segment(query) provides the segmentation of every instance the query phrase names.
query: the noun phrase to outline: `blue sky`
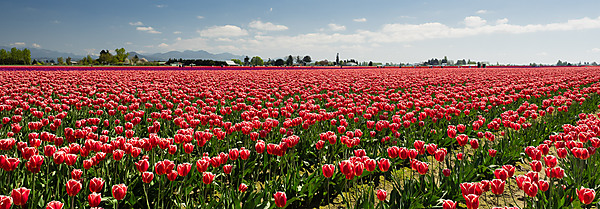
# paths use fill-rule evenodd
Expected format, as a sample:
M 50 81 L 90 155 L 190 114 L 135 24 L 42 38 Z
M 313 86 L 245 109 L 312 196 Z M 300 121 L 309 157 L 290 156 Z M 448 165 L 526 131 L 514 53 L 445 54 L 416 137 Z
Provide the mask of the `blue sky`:
M 78 54 L 96 54 L 103 49 L 124 48 L 128 51 L 144 53 L 191 50 L 205 50 L 212 53 L 228 52 L 239 55 L 258 56 L 265 58 L 279 58 L 289 55 L 309 55 L 315 60 L 335 60 L 335 54 L 339 52 L 341 60 L 353 58 L 361 61 L 404 62 L 420 62 L 431 58 L 466 59 L 505 63 L 526 64 L 531 62 L 542 63 L 555 63 L 558 59 L 571 62 L 600 61 L 600 1 L 562 0 L 480 1 L 471 0 L 449 1 L 336 0 L 274 1 L 162 1 L 140 0 L 112 1 L 30 0 L 9 0 L 0 2 L 0 27 L 4 29 L 0 34 L 0 46 L 34 47 Z

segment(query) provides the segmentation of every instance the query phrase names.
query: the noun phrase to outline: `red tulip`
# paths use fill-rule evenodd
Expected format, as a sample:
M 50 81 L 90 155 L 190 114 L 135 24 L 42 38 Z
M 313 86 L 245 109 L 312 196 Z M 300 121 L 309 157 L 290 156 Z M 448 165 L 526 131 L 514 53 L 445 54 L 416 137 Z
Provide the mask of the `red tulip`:
M 9 209 L 13 203 L 13 199 L 12 197 L 0 195 L 0 209 Z
M 557 159 L 556 157 L 552 155 L 549 155 L 544 157 L 544 161 L 547 167 L 553 168 L 554 167 L 557 165 Z
M 424 175 L 428 172 L 429 167 L 428 163 L 423 162 L 419 162 L 417 165 L 417 172 L 418 170 L 419 174 Z
M 147 171 L 142 173 L 142 180 L 143 182 L 148 184 L 149 183 L 153 180 L 154 176 L 155 175 L 151 172 L 147 172 Z
M 493 194 L 499 195 L 503 193 L 504 191 L 505 184 L 505 180 L 497 179 L 493 179 L 490 183 L 491 190 Z
M 184 147 L 184 152 L 188 154 L 192 153 L 194 149 L 194 145 L 190 143 L 185 143 L 183 147 Z
M 379 200 L 380 201 L 385 201 L 385 200 L 387 197 L 387 192 L 384 190 L 383 189 L 379 189 L 377 192 L 377 197 Z
M 505 169 L 501 168 L 499 168 L 494 171 L 494 174 L 497 179 L 502 179 L 500 180 L 506 181 L 507 178 L 508 180 L 509 175 L 508 177 L 508 173 Z
M 215 176 L 215 175 L 210 172 L 204 172 L 203 175 L 203 179 L 202 179 L 204 184 L 211 184 Z
M 390 166 L 390 161 L 388 160 L 389 159 L 383 158 L 379 160 L 378 166 L 381 171 L 385 172 L 389 170 Z
M 513 176 L 515 171 L 515 167 L 511 165 L 503 165 L 502 168 L 508 172 L 508 176 L 509 178 Z
M 72 166 L 76 163 L 78 156 L 75 154 L 66 154 L 65 157 L 65 161 L 64 161 L 66 165 Z
M 59 151 L 55 152 L 52 156 L 53 156 L 53 159 L 54 163 L 58 165 L 63 163 L 65 159 L 65 154 L 66 156 L 65 152 L 61 151 Z
M 148 160 L 144 160 L 146 159 L 142 160 L 141 160 L 135 163 L 136 169 L 141 173 L 145 172 L 147 171 L 149 167 L 149 163 Z
M 374 171 L 376 168 L 376 161 L 373 159 L 369 159 L 365 160 L 365 169 L 370 172 Z
M 24 187 L 20 187 L 22 188 L 14 189 L 13 189 L 11 194 L 10 195 L 12 198 L 15 205 L 19 206 L 24 205 L 26 204 L 28 199 L 29 199 L 29 192 L 31 192 L 31 190 Z
M 463 134 L 459 134 L 461 135 L 456 136 L 456 139 L 459 145 L 461 146 L 465 146 L 467 143 L 469 139 L 467 135 Z
M 0 168 L 8 172 L 15 170 L 18 166 L 20 162 L 21 161 L 17 158 L 8 158 L 4 155 L 3 155 L 1 156 L 0 157 Z
M 226 174 L 230 174 L 232 171 L 233 166 L 231 165 L 224 165 L 223 168 L 224 173 Z
M 493 149 L 489 149 L 488 152 L 489 156 L 494 157 L 496 156 L 497 152 L 497 150 Z
M 79 192 L 81 190 L 82 186 L 80 182 L 74 179 L 70 179 L 66 184 L 66 190 L 68 195 L 72 197 L 72 196 L 76 196 Z
M 27 169 L 31 172 L 33 173 L 37 173 L 40 172 L 41 167 L 43 163 L 43 157 L 39 155 L 35 155 L 30 157 L 26 164 Z
M 239 154 L 241 159 L 243 160 L 247 160 L 249 158 L 250 154 L 250 150 L 246 149 L 243 147 L 242 147 Z
M 97 207 L 100 203 L 102 198 L 100 193 L 99 193 L 94 192 L 89 195 L 88 196 L 88 200 L 90 207 Z
M 470 144 L 473 149 L 477 149 L 479 146 L 479 141 L 476 139 L 471 139 L 470 142 Z
M 168 180 L 173 181 L 175 181 L 178 175 L 178 172 L 174 170 L 172 170 L 172 171 L 166 174 Z
M 559 167 L 554 167 L 553 169 L 552 167 L 551 174 L 552 172 L 551 177 L 561 179 L 564 177 L 564 169 L 563 169 Z
M 203 159 L 201 159 L 196 162 L 196 167 L 198 171 L 198 172 L 202 173 L 206 171 L 207 170 L 210 163 L 207 161 Z
M 113 185 L 112 188 L 112 194 L 115 199 L 120 200 L 124 199 L 126 195 L 127 191 L 127 186 L 126 186 L 123 184 L 119 184 L 117 185 Z
M 287 198 L 285 193 L 283 192 L 278 192 L 274 194 L 275 203 L 277 207 L 284 207 L 286 206 Z
M 460 184 L 461 192 L 463 196 L 466 196 L 470 194 L 480 195 L 483 193 L 483 189 L 482 189 L 480 184 L 478 183 L 471 183 L 465 182 L 467 183 L 462 183 Z
M 451 175 L 451 170 L 449 169 L 443 169 L 442 172 L 445 177 L 447 177 Z
M 53 201 L 49 202 L 46 206 L 46 209 L 62 209 L 64 204 L 58 201 Z
M 443 203 L 443 209 L 456 209 L 457 203 L 451 200 L 444 200 Z
M 544 180 L 540 180 L 539 179 L 538 184 L 540 190 L 545 192 L 546 191 L 549 189 L 549 182 L 548 182 Z
M 470 194 L 465 196 L 464 197 L 466 201 L 466 205 L 468 209 L 477 209 L 479 206 L 479 196 L 474 194 Z
M 89 186 L 90 192 L 92 192 L 101 193 L 105 182 L 102 178 L 92 178 L 90 181 Z
M 393 159 L 397 157 L 398 157 L 399 153 L 399 148 L 395 146 L 391 147 L 390 146 L 387 150 L 388 156 Z
M 457 134 L 457 130 L 455 129 L 448 129 L 447 132 L 448 137 L 451 138 L 455 138 Z M 462 144 L 461 146 L 463 146 Z M 460 145 L 460 142 L 459 143 Z
M 80 169 L 73 169 L 71 173 L 71 174 L 72 179 L 74 179 L 78 181 L 82 180 L 81 179 L 81 177 L 83 173 Z
M 576 190 L 576 192 L 580 201 L 584 204 L 591 204 L 593 201 L 595 197 L 595 190 L 582 187 L 580 189 Z
M 526 194 L 531 197 L 533 197 L 537 195 L 538 191 L 539 188 L 538 188 L 537 184 L 533 183 L 530 181 L 524 181 L 522 184 L 523 189 Z
M 239 191 L 243 193 L 244 192 L 248 189 L 247 185 L 243 183 L 240 184 L 238 190 L 239 188 Z
M 184 164 L 179 164 L 177 167 L 177 171 L 178 175 L 183 177 L 188 175 L 188 174 L 191 170 L 191 164 L 189 163 L 182 163 Z
M 116 150 L 115 150 L 111 153 L 113 154 L 113 158 L 115 161 L 119 161 L 124 157 L 125 151 L 118 149 Z
M 464 155 L 463 153 L 457 153 L 457 158 L 458 160 L 462 160 Z
M 540 172 L 542 168 L 542 164 L 541 162 L 537 160 L 534 160 L 529 163 L 530 165 L 532 170 L 536 172 Z
M 328 178 L 332 177 L 335 171 L 335 166 L 331 164 L 326 164 L 322 166 L 322 170 L 323 174 L 326 178 Z
M 446 149 L 442 148 L 438 149 L 437 149 L 434 154 L 435 154 L 434 156 L 436 160 L 436 161 L 440 162 L 444 161 L 444 159 L 447 153 Z
M 486 192 L 490 190 L 490 181 L 487 180 L 483 180 L 479 183 L 481 188 L 482 188 L 483 192 Z

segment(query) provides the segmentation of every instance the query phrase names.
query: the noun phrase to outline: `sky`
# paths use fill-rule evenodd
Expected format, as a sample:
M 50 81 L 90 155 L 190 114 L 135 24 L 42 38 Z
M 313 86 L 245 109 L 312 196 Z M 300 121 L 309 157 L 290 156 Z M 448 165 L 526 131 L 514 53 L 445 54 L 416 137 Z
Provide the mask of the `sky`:
M 229 53 L 275 59 L 290 55 L 311 56 L 313 60 L 335 60 L 336 53 L 340 53 L 340 59 L 354 59 L 361 61 L 413 63 L 446 56 L 451 60 L 466 59 L 506 64 L 555 63 L 559 60 L 571 62 L 600 62 L 600 1 L 565 0 L 454 0 L 425 1 L 407 0 L 309 0 L 298 1 L 278 0 L 254 1 L 204 0 L 166 1 L 146 0 L 98 1 L 76 0 L 8 0 L 0 2 L 0 29 L 0 45 L 46 49 L 83 55 L 89 54 L 96 55 L 103 49 L 113 50 L 122 47 L 127 50 L 145 54 L 161 52 L 191 50 L 203 50 L 213 53 Z

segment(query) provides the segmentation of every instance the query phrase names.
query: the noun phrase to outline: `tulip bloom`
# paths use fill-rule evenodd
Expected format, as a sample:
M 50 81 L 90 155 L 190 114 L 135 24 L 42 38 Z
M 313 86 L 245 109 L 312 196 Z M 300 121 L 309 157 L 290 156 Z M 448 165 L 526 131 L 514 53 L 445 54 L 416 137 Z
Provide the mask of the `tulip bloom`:
M 543 158 L 545 163 L 547 167 L 552 168 L 556 166 L 557 164 L 557 159 L 556 157 L 552 155 L 548 155 Z
M 46 206 L 46 209 L 62 209 L 64 204 L 58 201 L 53 201 L 49 202 Z
M 115 199 L 120 200 L 124 199 L 126 195 L 127 191 L 127 186 L 126 186 L 123 184 L 119 184 L 117 185 L 113 185 L 112 188 L 112 194 Z
M 9 209 L 13 203 L 13 201 L 12 197 L 0 195 L 0 209 Z
M 378 166 L 381 171 L 385 172 L 389 170 L 390 166 L 390 161 L 388 160 L 389 159 L 383 158 L 379 160 Z
M 66 184 L 66 190 L 68 195 L 72 197 L 77 195 L 81 189 L 82 187 L 81 183 L 78 181 L 74 179 L 70 179 Z
M 381 189 L 380 188 L 377 192 L 377 197 L 379 200 L 380 201 L 385 201 L 385 200 L 387 196 L 387 192 L 385 190 Z
M 143 182 L 148 184 L 149 183 L 153 180 L 154 176 L 155 175 L 151 172 L 146 172 L 142 173 L 142 180 Z
M 326 164 L 322 166 L 322 170 L 323 174 L 326 178 L 328 178 L 332 177 L 335 171 L 335 166 L 331 164 Z
M 456 209 L 457 203 L 451 200 L 444 200 L 443 203 L 443 209 Z
M 226 174 L 230 174 L 232 172 L 233 166 L 231 165 L 224 165 L 223 168 L 224 173 Z
M 203 180 L 202 178 L 203 183 L 208 185 L 208 184 L 212 183 L 213 179 L 214 179 L 215 175 L 210 172 L 204 172 L 203 175 Z
M 499 168 L 494 171 L 494 174 L 497 179 L 502 179 L 500 180 L 506 181 L 506 180 L 508 177 L 509 176 L 507 171 L 506 170 L 502 168 Z
M 148 160 L 144 160 L 146 159 L 142 160 L 141 160 L 135 163 L 136 169 L 141 173 L 145 172 L 147 171 L 149 167 L 149 163 Z
M 102 198 L 100 193 L 93 192 L 92 194 L 88 195 L 88 200 L 90 207 L 97 207 L 100 203 Z
M 80 169 L 74 169 L 73 171 L 72 169 L 71 175 L 72 179 L 74 179 L 78 181 L 81 180 L 81 177 L 83 173 Z
M 278 192 L 273 195 L 275 200 L 275 203 L 277 207 L 284 207 L 286 206 L 287 198 L 285 193 L 283 192 Z
M 177 167 L 177 171 L 178 175 L 183 177 L 188 175 L 191 170 L 191 164 L 189 163 L 182 163 L 184 164 L 179 164 Z
M 443 169 L 442 172 L 445 177 L 447 177 L 451 175 L 451 170 L 449 169 Z
M 248 189 L 247 185 L 243 183 L 240 184 L 238 190 L 239 188 L 239 191 L 243 193 L 244 192 Z
M 13 189 L 11 193 L 11 196 L 14 203 L 14 205 L 19 206 L 25 205 L 27 203 L 30 192 L 30 189 L 28 189 L 23 187 L 21 188 Z
M 479 206 L 479 196 L 474 194 L 470 194 L 465 196 L 464 197 L 466 201 L 466 205 L 468 209 L 477 209 Z
M 100 193 L 101 193 L 105 182 L 102 178 L 92 178 L 90 181 L 89 186 L 90 192 L 95 193 L 93 192 Z
M 591 204 L 593 201 L 595 197 L 595 190 L 582 187 L 580 189 L 576 190 L 576 192 L 580 201 L 584 204 Z
M 503 193 L 504 191 L 505 185 L 505 181 L 500 179 L 493 179 L 490 183 L 491 190 L 493 194 L 499 195 Z

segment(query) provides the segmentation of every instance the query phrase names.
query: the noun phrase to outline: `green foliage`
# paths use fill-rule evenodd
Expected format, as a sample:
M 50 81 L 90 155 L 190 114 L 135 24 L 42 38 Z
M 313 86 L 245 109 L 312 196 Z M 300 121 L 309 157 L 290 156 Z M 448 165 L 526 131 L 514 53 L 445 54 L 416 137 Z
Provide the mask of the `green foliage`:
M 251 65 L 256 66 L 260 66 L 264 65 L 264 61 L 258 56 L 256 56 L 252 58 L 250 62 Z
M 10 51 L 7 51 L 3 49 L 0 50 L 0 64 L 5 65 L 24 65 L 31 64 L 31 55 L 30 50 L 26 48 L 22 50 L 16 49 L 18 48 L 13 47 Z

